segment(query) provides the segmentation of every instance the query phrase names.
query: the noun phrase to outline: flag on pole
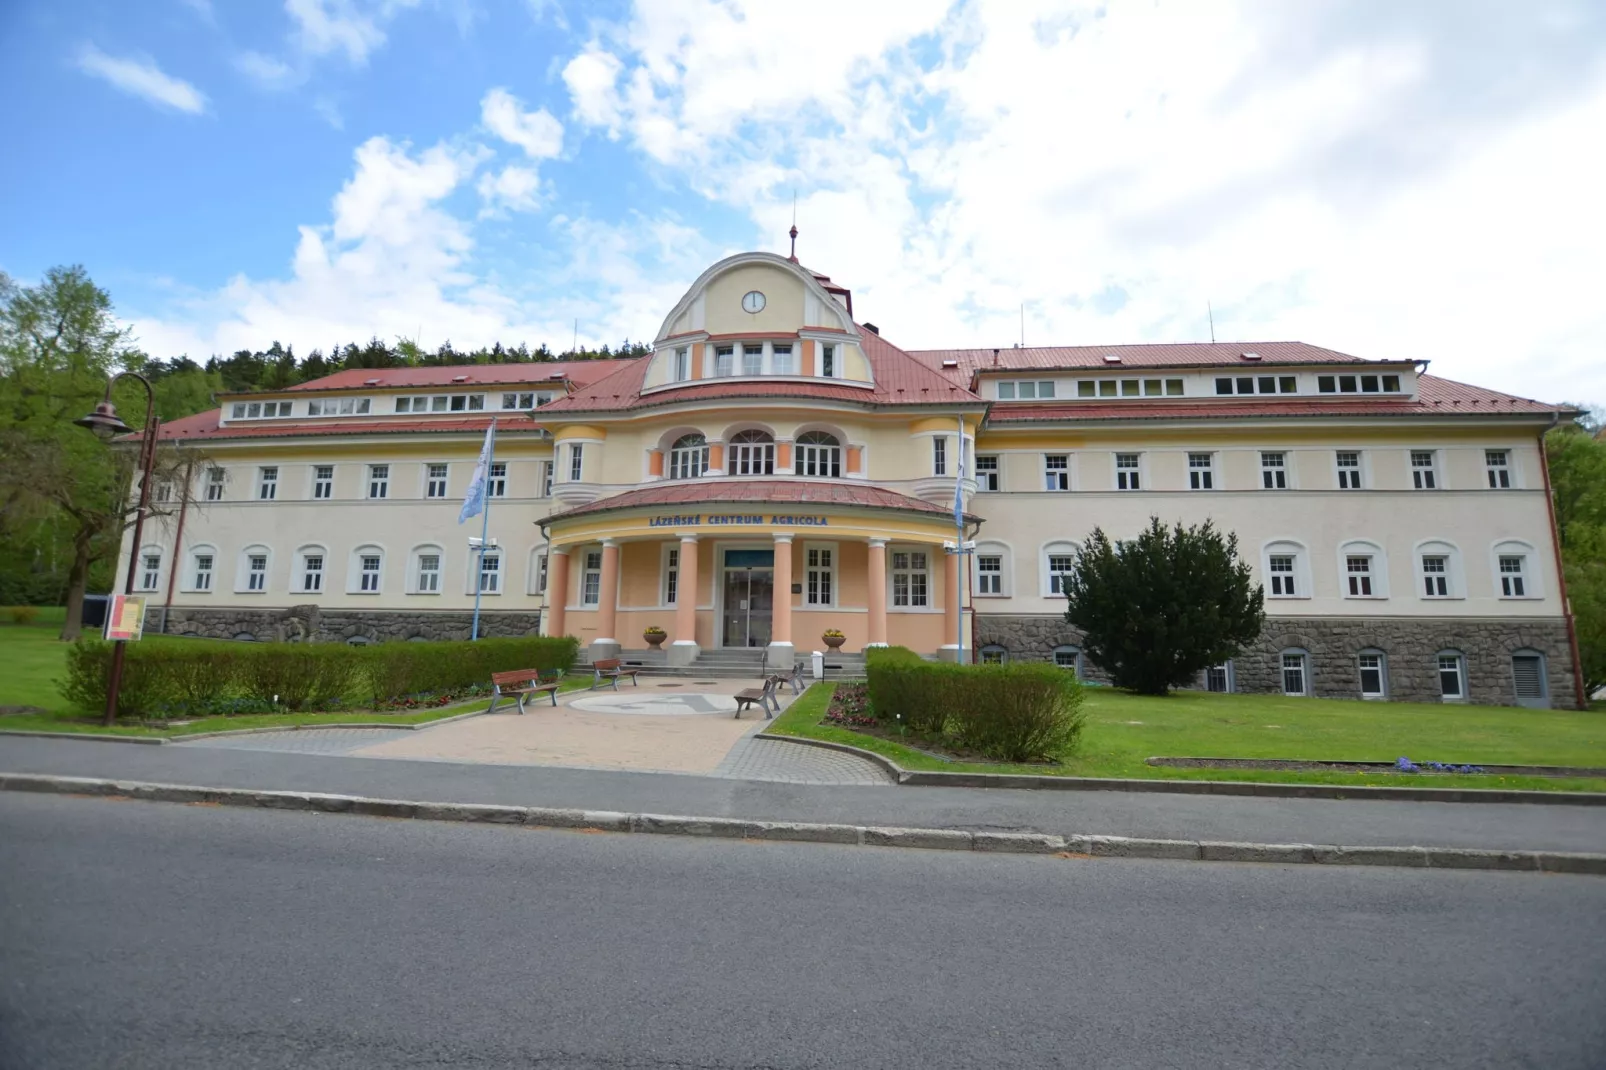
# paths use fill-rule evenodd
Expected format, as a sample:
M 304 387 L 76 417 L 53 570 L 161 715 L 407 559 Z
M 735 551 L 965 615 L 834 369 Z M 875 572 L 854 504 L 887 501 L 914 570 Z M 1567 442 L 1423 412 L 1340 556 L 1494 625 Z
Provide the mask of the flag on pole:
M 487 432 L 483 447 L 469 484 L 459 516 L 459 524 L 464 523 L 469 518 L 479 514 L 485 509 L 488 473 L 494 448 L 495 425 L 494 420 Z
M 965 477 L 963 424 L 961 422 L 958 441 L 957 458 L 957 473 L 953 509 L 954 520 L 956 529 L 963 530 L 963 516 L 962 485 Z

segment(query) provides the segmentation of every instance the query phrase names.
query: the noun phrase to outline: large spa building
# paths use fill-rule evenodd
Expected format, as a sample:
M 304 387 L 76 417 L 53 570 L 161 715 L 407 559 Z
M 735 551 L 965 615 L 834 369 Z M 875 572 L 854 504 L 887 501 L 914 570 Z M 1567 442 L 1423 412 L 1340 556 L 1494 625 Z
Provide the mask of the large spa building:
M 1064 615 L 1060 583 L 1079 542 L 1097 525 L 1115 537 L 1134 535 L 1152 516 L 1233 531 L 1265 591 L 1268 622 L 1257 644 L 1198 680 L 1209 689 L 1342 697 L 1571 707 L 1580 704 L 1541 441 L 1567 410 L 1426 374 L 1429 354 L 1374 361 L 1299 342 L 1197 343 L 914 351 L 901 349 L 855 312 L 850 290 L 786 257 L 754 251 L 713 264 L 666 314 L 649 356 L 628 360 L 349 370 L 281 391 L 219 396 L 219 409 L 166 424 L 162 434 L 196 458 L 192 505 L 147 527 L 137 574 L 156 628 L 224 637 L 366 641 L 466 636 L 477 589 L 485 634 L 574 634 L 595 657 L 644 649 L 647 628 L 662 628 L 670 664 L 690 664 L 711 648 L 764 648 L 773 666 L 822 648 L 826 630 L 840 631 L 847 652 L 893 643 L 939 658 L 1048 660 L 1097 679 Z M 458 523 L 463 497 L 491 422 L 497 430 L 488 483 L 490 551 L 470 547 L 483 518 Z

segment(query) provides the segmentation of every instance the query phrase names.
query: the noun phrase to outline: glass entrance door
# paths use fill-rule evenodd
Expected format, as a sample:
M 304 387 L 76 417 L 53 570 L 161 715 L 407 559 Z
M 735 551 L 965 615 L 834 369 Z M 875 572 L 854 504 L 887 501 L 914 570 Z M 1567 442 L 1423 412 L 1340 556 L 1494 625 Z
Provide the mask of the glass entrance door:
M 723 647 L 761 647 L 770 644 L 774 591 L 773 566 L 773 551 L 726 551 L 723 585 Z

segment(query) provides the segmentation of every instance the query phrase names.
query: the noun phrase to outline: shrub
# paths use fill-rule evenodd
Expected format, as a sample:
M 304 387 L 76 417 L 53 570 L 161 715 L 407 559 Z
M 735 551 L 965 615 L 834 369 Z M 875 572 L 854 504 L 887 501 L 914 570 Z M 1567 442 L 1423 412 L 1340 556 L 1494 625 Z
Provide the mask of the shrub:
M 7 611 L 13 624 L 22 625 L 32 624 L 38 618 L 39 612 L 37 607 L 28 605 L 10 607 Z
M 409 696 L 445 691 L 459 691 L 478 685 L 488 685 L 492 673 L 530 668 L 548 672 L 572 669 L 578 650 L 578 640 L 568 636 L 486 639 L 470 642 L 420 643 L 404 642 L 385 643 L 361 649 L 365 688 L 375 708 Z
M 1000 665 L 961 665 L 927 662 L 903 647 L 875 651 L 866 659 L 870 702 L 874 716 L 882 726 L 897 722 L 916 732 L 946 739 L 996 760 L 1018 762 L 1066 756 L 1078 745 L 1083 724 L 1081 689 L 1073 676 L 1056 666 L 1039 663 Z
M 86 712 L 97 714 L 105 711 L 113 648 L 113 644 L 102 640 L 85 638 L 78 641 L 68 650 L 66 661 L 67 677 L 57 685 L 64 697 Z M 142 716 L 169 697 L 163 690 L 163 674 L 135 657 L 131 648 L 125 659 L 124 672 L 118 694 L 117 716 Z
M 341 698 L 354 681 L 358 666 L 354 648 L 332 644 L 287 643 L 256 645 L 240 663 L 240 680 L 245 694 L 260 701 L 274 702 L 294 711 L 317 707 L 320 703 Z

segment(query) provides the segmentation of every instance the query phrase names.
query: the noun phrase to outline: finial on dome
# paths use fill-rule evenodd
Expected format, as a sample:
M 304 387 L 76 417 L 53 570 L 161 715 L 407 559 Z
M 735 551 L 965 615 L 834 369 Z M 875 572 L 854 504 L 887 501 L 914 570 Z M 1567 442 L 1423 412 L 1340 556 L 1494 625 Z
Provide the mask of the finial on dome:
M 796 241 L 799 232 L 796 226 L 796 192 L 794 189 L 793 201 L 792 224 L 789 231 L 789 235 L 791 239 L 791 252 L 789 258 L 794 263 L 798 262 L 796 254 Z

